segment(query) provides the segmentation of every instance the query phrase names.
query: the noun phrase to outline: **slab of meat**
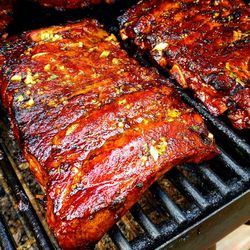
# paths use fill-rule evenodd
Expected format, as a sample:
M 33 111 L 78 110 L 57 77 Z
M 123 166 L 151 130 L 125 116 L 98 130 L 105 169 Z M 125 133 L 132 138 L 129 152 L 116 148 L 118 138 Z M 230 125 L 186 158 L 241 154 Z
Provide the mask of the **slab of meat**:
M 186 0 L 182 1 L 144 0 L 139 2 L 136 6 L 127 11 L 120 19 L 121 25 L 121 35 L 123 39 L 129 38 L 144 52 L 148 53 L 153 60 L 164 69 L 168 69 L 174 78 L 185 88 L 189 88 L 193 90 L 198 98 L 203 102 L 212 114 L 217 115 L 226 113 L 234 126 L 239 129 L 250 128 L 250 73 L 249 69 L 250 63 L 250 7 L 240 0 Z
M 81 8 L 88 7 L 88 6 L 103 3 L 112 3 L 116 1 L 114 0 L 35 0 L 41 5 L 45 7 L 52 7 L 56 8 L 60 10 L 71 9 Z
M 47 221 L 63 249 L 83 248 L 98 241 L 103 235 L 141 196 L 146 189 L 159 177 L 175 165 L 185 162 L 198 163 L 214 156 L 217 152 L 212 135 L 207 130 L 201 117 L 182 102 L 177 94 L 167 81 L 159 76 L 155 69 L 142 67 L 121 49 L 114 35 L 106 33 L 94 20 L 85 20 L 78 23 L 44 29 L 25 33 L 19 37 L 8 42 L 1 50 L 6 59 L 2 67 L 1 95 L 3 104 L 10 114 L 15 135 L 18 139 L 32 171 L 47 193 Z
M 11 17 L 13 10 L 13 1 L 9 0 L 0 0 L 0 37 L 5 38 L 6 36 L 6 35 L 5 31 L 7 27 L 12 20 L 12 17 Z

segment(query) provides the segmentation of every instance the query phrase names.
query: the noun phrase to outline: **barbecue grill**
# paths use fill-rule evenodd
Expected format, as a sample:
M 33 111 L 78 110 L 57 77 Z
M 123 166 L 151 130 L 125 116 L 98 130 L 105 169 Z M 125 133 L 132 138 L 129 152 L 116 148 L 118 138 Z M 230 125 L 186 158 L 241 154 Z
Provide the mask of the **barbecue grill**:
M 103 238 L 96 246 L 96 249 L 190 249 L 206 249 L 213 245 L 224 236 L 250 219 L 250 147 L 246 132 L 238 132 L 231 128 L 223 118 L 216 118 L 210 115 L 204 106 L 193 99 L 192 94 L 188 93 L 180 88 L 176 87 L 185 102 L 192 106 L 204 117 L 220 148 L 221 154 L 211 161 L 198 165 L 186 165 L 178 166 L 171 170 L 149 189 L 143 197 Z M 59 249 L 58 245 L 48 229 L 44 215 L 45 200 L 43 196 L 43 192 L 32 176 L 21 158 L 19 150 L 9 130 L 9 126 L 5 113 L 1 111 L 0 116 L 4 118 L 0 125 L 1 130 L 0 149 L 0 246 L 4 249 L 15 249 L 19 247 L 23 249 Z M 28 2 L 16 7 L 20 8 L 13 24 L 10 28 L 10 33 L 16 33 L 25 30 L 46 26 L 67 20 L 75 20 L 87 16 L 96 17 L 110 30 L 116 33 L 117 29 L 115 19 L 120 14 L 121 4 L 107 7 L 103 5 L 83 11 L 70 11 L 66 13 L 44 10 L 40 10 L 37 6 Z M 122 5 L 124 9 L 135 1 L 128 1 Z

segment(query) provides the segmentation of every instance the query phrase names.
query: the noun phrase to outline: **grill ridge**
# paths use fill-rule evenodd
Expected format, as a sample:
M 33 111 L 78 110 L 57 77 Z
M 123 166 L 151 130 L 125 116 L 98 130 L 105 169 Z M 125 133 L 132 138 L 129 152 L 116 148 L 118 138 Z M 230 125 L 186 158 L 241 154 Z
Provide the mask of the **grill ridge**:
M 3 171 L 5 179 L 7 180 L 8 184 L 12 191 L 15 197 L 14 197 L 16 201 L 19 205 L 22 204 L 23 209 L 19 209 L 20 212 L 24 215 L 26 220 L 34 233 L 35 236 L 38 244 L 42 249 L 47 250 L 52 249 L 52 245 L 39 219 L 38 218 L 36 213 L 30 202 L 28 197 L 23 188 L 21 183 L 18 178 L 13 168 L 13 167 L 8 159 L 6 152 L 7 151 L 6 147 L 2 144 L 2 141 L 0 141 L 0 152 L 2 152 L 2 157 L 0 161 L 0 166 Z
M 111 238 L 115 244 L 119 249 L 129 250 L 133 250 L 132 249 L 129 243 L 120 230 L 117 225 L 114 225 L 110 231 L 109 230 L 109 234 Z
M 157 198 L 159 197 L 170 214 L 176 222 L 176 223 L 180 225 L 186 221 L 186 219 L 180 208 L 173 202 L 167 193 L 162 190 L 158 183 L 154 183 L 150 189 L 155 195 Z
M 16 249 L 16 246 L 11 234 L 9 231 L 7 224 L 4 219 L 2 215 L 2 213 L 0 213 L 0 237 L 1 241 L 0 242 L 0 246 L 4 249 L 12 250 Z

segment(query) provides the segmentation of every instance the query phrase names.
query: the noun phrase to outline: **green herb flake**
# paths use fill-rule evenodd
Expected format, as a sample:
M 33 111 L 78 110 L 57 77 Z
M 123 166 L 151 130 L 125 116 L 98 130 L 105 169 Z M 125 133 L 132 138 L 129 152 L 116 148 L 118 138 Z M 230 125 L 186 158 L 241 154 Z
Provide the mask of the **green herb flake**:
M 191 128 L 192 130 L 197 132 L 198 130 L 199 132 L 200 128 L 198 125 L 192 125 Z
M 144 186 L 142 182 L 138 182 L 136 185 L 136 187 L 141 188 Z
M 48 81 L 51 81 L 56 79 L 60 76 L 58 76 L 54 74 L 52 75 L 48 78 Z

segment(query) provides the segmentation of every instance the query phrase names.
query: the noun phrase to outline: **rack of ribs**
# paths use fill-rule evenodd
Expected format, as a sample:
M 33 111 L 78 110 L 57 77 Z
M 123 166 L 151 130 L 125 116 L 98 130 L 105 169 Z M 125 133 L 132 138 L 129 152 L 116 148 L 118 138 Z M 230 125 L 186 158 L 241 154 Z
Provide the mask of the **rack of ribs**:
M 121 35 L 123 39 L 130 39 L 142 52 L 148 54 L 151 59 L 164 69 L 169 70 L 171 74 L 182 87 L 191 89 L 195 94 L 205 105 L 212 114 L 216 116 L 225 113 L 235 128 L 239 129 L 250 128 L 250 73 L 249 69 L 250 49 L 250 7 L 241 0 L 232 1 L 230 0 L 214 0 L 156 1 L 143 0 L 136 5 L 119 18 L 121 26 Z
M 45 7 L 52 7 L 60 10 L 73 9 L 82 8 L 97 4 L 103 3 L 107 3 L 110 4 L 116 1 L 114 0 L 33 0 L 36 1 L 42 6 Z
M 95 20 L 87 19 L 77 23 L 43 29 L 24 33 L 17 38 L 13 38 L 0 49 L 5 60 L 2 66 L 1 96 L 3 106 L 7 109 L 11 119 L 13 130 L 33 173 L 46 192 L 47 198 L 47 221 L 63 249 L 72 249 L 91 245 L 98 241 L 129 208 L 138 201 L 146 189 L 156 180 L 173 166 L 184 162 L 197 163 L 211 158 L 218 153 L 212 135 L 207 129 L 201 116 L 185 105 L 167 80 L 159 75 L 155 69 L 141 66 L 121 49 L 114 35 L 106 33 Z

